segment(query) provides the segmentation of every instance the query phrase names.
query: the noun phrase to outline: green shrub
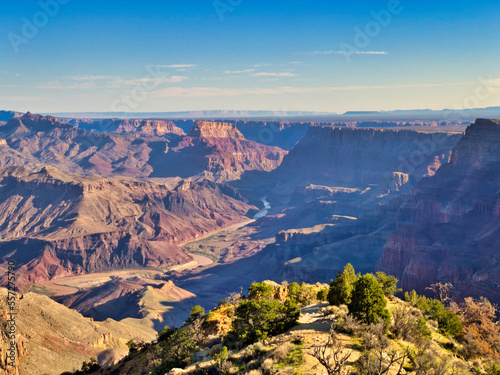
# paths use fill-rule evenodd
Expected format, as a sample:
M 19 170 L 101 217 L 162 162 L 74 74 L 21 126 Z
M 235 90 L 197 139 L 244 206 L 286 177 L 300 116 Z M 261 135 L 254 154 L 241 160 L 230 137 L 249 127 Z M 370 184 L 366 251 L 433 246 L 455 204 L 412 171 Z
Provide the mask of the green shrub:
M 305 306 L 314 303 L 317 298 L 318 293 L 315 294 L 314 287 L 310 285 L 303 282 L 299 285 L 298 283 L 294 282 L 287 286 L 289 297 L 296 301 L 300 304 Z
M 366 324 L 375 324 L 381 319 L 384 323 L 386 329 L 390 323 L 390 314 L 386 307 L 387 303 L 382 288 L 376 278 L 373 274 L 365 274 L 356 281 L 352 291 L 351 302 L 348 306 L 350 313 L 357 319 Z
M 205 314 L 205 309 L 199 305 L 198 305 L 191 307 L 190 316 L 186 321 L 187 324 L 191 323 L 197 319 Z
M 327 301 L 328 299 L 328 294 L 329 290 L 328 288 L 325 288 L 321 289 L 317 292 L 316 299 L 319 301 Z
M 162 360 L 161 364 L 154 370 L 158 373 L 164 373 L 175 367 L 184 367 L 188 364 L 191 357 L 199 348 L 198 343 L 193 338 L 195 333 L 193 329 L 187 329 L 183 328 L 177 330 L 171 334 L 169 338 L 159 343 L 160 353 Z
M 411 305 L 421 310 L 426 317 L 436 320 L 438 322 L 438 326 L 441 332 L 456 337 L 462 332 L 463 328 L 459 317 L 454 313 L 446 309 L 440 301 L 433 299 L 427 298 L 424 296 L 419 296 L 415 291 L 409 292 L 411 293 L 405 292 L 405 300 Z
M 168 339 L 168 338 L 176 331 L 167 326 L 166 325 L 163 329 L 158 332 L 158 341 L 164 341 Z
M 267 283 L 263 282 L 259 283 L 254 283 L 250 286 L 248 290 L 249 294 L 248 298 L 251 299 L 255 299 L 266 298 L 271 299 L 274 297 L 275 291 L 273 286 Z
M 284 332 L 295 325 L 300 315 L 300 310 L 294 300 L 287 300 L 283 303 L 277 300 L 270 300 L 263 298 L 255 300 L 248 300 L 242 301 L 236 309 L 235 313 L 236 317 L 232 326 L 232 330 L 228 335 L 229 340 L 233 338 L 241 344 L 250 344 Z
M 327 297 L 328 300 L 331 305 L 341 305 L 343 304 L 348 305 L 351 301 L 351 295 L 353 290 L 354 284 L 357 281 L 358 277 L 355 273 L 353 266 L 349 263 L 344 267 L 343 272 L 339 271 L 336 279 L 331 281 L 330 288 Z
M 486 374 L 489 375 L 500 375 L 500 366 L 495 363 L 491 364 L 493 365 L 487 367 L 486 370 Z
M 383 272 L 377 272 L 376 275 L 378 281 L 381 286 L 385 296 L 388 297 L 392 297 L 396 293 L 401 291 L 403 289 L 398 289 L 397 287 L 398 279 L 395 277 L 391 275 L 387 275 Z

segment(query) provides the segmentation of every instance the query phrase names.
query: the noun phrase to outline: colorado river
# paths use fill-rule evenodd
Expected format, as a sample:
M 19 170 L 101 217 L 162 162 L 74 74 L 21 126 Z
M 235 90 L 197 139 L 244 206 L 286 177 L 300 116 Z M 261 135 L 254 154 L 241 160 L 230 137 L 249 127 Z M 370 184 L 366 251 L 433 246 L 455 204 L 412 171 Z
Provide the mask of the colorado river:
M 256 220 L 258 219 L 266 216 L 271 208 L 271 207 L 270 203 L 266 200 L 268 198 L 266 197 L 260 199 L 264 205 L 264 208 L 260 210 L 257 214 L 254 215 L 253 219 Z

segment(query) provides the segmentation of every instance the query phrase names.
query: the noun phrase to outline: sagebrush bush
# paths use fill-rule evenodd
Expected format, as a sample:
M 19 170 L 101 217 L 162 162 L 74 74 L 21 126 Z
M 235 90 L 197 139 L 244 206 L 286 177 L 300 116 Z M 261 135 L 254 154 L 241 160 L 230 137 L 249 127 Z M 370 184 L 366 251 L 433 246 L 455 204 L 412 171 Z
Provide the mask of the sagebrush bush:
M 245 349 L 244 355 L 248 358 L 254 358 L 267 351 L 263 343 L 262 342 L 258 342 L 247 346 Z
M 406 305 L 402 305 L 395 308 L 392 313 L 392 323 L 390 330 L 396 338 L 405 340 L 406 341 L 411 341 L 419 346 L 423 345 L 431 339 L 431 333 L 423 316 L 420 310 Z
M 348 315 L 343 318 L 340 318 L 335 321 L 333 325 L 334 329 L 338 332 L 343 333 L 350 335 L 359 336 L 362 330 L 362 326 L 358 320 L 350 315 Z
M 386 349 L 389 345 L 389 341 L 385 332 L 384 331 L 384 322 L 380 322 L 376 324 L 369 325 L 365 328 L 363 334 L 362 332 L 361 341 L 362 345 L 365 350 L 380 349 Z
M 264 360 L 261 366 L 262 370 L 267 371 L 271 370 L 273 368 L 274 364 L 274 363 L 273 359 L 269 358 L 268 358 Z
M 272 356 L 275 362 L 283 362 L 287 357 L 287 355 L 294 346 L 289 342 L 285 342 L 285 343 L 275 348 L 273 352 Z

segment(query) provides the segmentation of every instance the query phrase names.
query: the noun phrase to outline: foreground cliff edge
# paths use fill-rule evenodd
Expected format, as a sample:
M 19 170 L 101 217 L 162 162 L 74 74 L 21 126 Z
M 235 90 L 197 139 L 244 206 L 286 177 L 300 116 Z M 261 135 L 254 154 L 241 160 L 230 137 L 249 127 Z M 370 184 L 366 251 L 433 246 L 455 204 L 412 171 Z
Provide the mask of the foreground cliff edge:
M 446 294 L 440 294 L 441 300 L 423 297 L 413 292 L 404 294 L 404 300 L 395 297 L 397 279 L 384 273 L 356 275 L 351 265 L 347 265 L 331 284 L 277 283 L 270 281 L 251 284 L 247 296 L 235 294 L 220 302 L 217 307 L 207 313 L 199 306 L 193 306 L 190 316 L 180 329 L 166 327 L 158 333 L 158 340 L 152 343 L 131 342 L 129 354 L 116 365 L 86 373 L 105 374 L 252 374 L 318 374 L 326 372 L 332 374 L 438 374 L 447 375 L 474 374 L 495 375 L 500 371 L 500 328 L 495 322 L 496 308 L 486 299 L 475 300 L 469 297 L 459 305 L 448 300 Z

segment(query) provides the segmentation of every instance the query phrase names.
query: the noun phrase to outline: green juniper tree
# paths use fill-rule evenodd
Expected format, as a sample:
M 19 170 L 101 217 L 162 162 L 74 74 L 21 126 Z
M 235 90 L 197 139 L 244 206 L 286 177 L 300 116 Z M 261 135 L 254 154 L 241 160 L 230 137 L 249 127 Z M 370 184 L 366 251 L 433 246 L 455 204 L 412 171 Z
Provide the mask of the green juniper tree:
M 332 305 L 340 306 L 341 305 L 348 305 L 351 301 L 351 296 L 353 289 L 354 284 L 358 278 L 352 265 L 349 263 L 344 267 L 343 271 L 339 271 L 336 279 L 331 281 L 330 287 L 327 298 L 328 298 L 328 302 Z
M 377 279 L 373 274 L 365 274 L 358 279 L 355 283 L 352 291 L 351 300 L 348 305 L 350 313 L 356 318 L 362 322 L 368 324 L 372 324 L 377 323 L 381 319 L 385 322 L 386 328 L 390 321 L 390 314 L 386 307 L 387 305 L 383 289 Z

